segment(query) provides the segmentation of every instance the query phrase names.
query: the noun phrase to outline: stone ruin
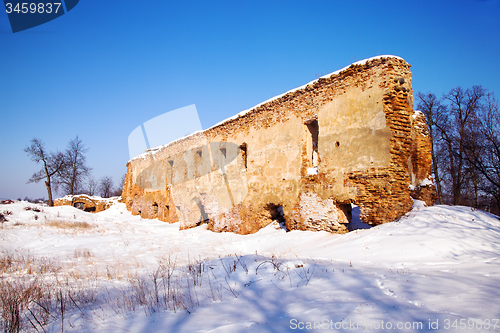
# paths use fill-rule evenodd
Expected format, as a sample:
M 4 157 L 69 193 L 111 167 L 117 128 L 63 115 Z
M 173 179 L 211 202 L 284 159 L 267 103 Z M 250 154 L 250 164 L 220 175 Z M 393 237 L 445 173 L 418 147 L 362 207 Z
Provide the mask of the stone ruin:
M 103 198 L 95 196 L 91 196 L 84 194 L 78 195 L 69 195 L 59 198 L 54 201 L 54 206 L 58 206 L 69 205 L 87 212 L 98 212 L 103 211 L 107 209 L 113 205 L 113 200 L 108 198 Z
M 355 63 L 343 69 L 272 99 L 207 129 L 154 149 L 150 149 L 127 163 L 127 172 L 122 198 L 131 212 L 146 218 L 179 223 L 181 230 L 206 223 L 209 229 L 218 232 L 226 231 L 242 234 L 253 233 L 277 219 L 284 222 L 288 230 L 320 230 L 343 234 L 349 230 L 352 203 L 360 207 L 360 220 L 373 226 L 396 220 L 413 208 L 413 198 L 423 200 L 431 206 L 437 198 L 431 177 L 431 145 L 423 113 L 413 111 L 413 100 L 410 65 L 400 58 L 392 56 L 382 56 Z

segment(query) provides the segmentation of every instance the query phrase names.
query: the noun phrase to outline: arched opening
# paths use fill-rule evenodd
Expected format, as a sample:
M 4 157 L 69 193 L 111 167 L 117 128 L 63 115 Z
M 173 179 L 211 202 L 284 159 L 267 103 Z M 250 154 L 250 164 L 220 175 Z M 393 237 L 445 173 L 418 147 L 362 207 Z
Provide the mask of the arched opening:
M 78 209 L 83 210 L 85 205 L 85 203 L 81 202 L 74 202 L 73 206 Z

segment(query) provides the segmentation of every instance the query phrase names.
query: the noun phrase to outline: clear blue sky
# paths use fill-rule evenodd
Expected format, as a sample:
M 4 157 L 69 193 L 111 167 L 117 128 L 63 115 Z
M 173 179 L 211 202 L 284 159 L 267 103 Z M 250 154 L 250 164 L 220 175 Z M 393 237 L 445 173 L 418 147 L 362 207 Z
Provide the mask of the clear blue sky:
M 125 172 L 128 155 L 127 139 L 130 132 L 145 121 L 164 113 L 187 105 L 196 104 L 203 129 L 265 100 L 361 59 L 384 54 L 399 55 L 412 65 L 414 90 L 442 94 L 457 86 L 469 87 L 480 84 L 500 95 L 500 0 L 402 1 L 375 0 L 283 1 L 183 1 L 81 0 L 72 11 L 53 21 L 26 31 L 12 34 L 5 11 L 0 10 L 0 198 L 47 197 L 43 183 L 26 185 L 26 181 L 37 168 L 23 150 L 34 136 L 42 139 L 50 150 L 64 150 L 68 141 L 78 135 L 89 149 L 87 157 L 96 179 L 109 174 L 117 182 Z

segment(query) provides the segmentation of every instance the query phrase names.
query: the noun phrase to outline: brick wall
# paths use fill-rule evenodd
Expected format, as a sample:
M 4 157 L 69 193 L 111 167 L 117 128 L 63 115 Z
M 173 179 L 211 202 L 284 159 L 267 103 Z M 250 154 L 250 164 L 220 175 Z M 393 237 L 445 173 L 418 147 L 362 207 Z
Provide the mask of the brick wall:
M 128 162 L 126 180 L 122 195 L 128 208 L 135 214 L 168 222 L 180 222 L 180 228 L 190 228 L 205 222 L 213 231 L 229 231 L 243 234 L 256 232 L 276 218 L 278 208 L 285 219 L 288 229 L 311 230 L 323 230 L 342 233 L 348 230 L 351 202 L 360 206 L 362 221 L 374 225 L 393 221 L 409 211 L 412 205 L 410 186 L 416 188 L 431 175 L 430 143 L 424 119 L 413 111 L 410 64 L 397 57 L 380 57 L 357 64 L 264 103 L 247 112 L 206 130 L 144 154 Z M 434 187 L 430 184 L 425 191 L 426 201 L 431 204 Z M 420 194 L 413 191 L 414 198 L 420 198 Z

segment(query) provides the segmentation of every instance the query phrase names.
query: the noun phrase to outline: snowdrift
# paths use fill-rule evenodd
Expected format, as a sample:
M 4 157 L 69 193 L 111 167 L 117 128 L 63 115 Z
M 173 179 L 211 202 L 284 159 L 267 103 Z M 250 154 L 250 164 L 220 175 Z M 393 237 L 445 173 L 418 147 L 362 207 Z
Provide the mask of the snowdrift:
M 421 202 L 416 202 L 412 211 L 397 221 L 368 229 L 359 229 L 342 236 L 323 232 L 283 231 L 276 222 L 252 235 L 210 232 L 203 226 L 178 232 L 178 225 L 134 217 L 118 202 L 107 210 L 96 214 L 84 212 L 68 206 L 44 207 L 23 202 L 0 206 L 0 211 L 5 217 L 0 234 L 1 258 L 1 305 L 3 330 L 11 324 L 13 296 L 39 289 L 39 299 L 32 295 L 18 305 L 21 329 L 26 331 L 109 332 L 283 332 L 312 330 L 382 332 L 389 330 L 410 332 L 435 331 L 500 331 L 500 309 L 498 305 L 500 280 L 500 223 L 497 217 L 468 207 L 452 206 L 425 207 Z

